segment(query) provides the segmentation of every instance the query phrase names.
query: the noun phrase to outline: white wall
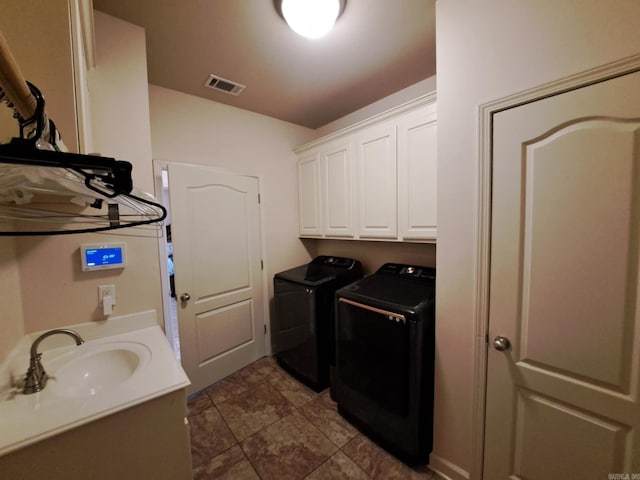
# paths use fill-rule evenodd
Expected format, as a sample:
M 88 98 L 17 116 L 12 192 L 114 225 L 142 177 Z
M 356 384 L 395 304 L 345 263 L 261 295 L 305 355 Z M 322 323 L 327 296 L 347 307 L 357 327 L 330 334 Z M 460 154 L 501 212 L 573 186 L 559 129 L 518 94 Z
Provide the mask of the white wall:
M 461 0 L 437 1 L 437 21 L 438 153 L 438 262 L 435 434 L 432 465 L 452 478 L 480 478 L 480 472 L 475 472 L 472 445 L 472 406 L 474 371 L 474 344 L 484 339 L 472 337 L 476 320 L 476 278 L 479 105 L 551 81 L 640 52 L 640 3 L 636 0 L 618 0 L 611 2 L 596 0 L 540 0 L 533 2 L 515 2 L 511 0 L 487 0 L 483 2 L 468 2 Z
M 314 134 L 313 130 L 240 109 L 150 84 L 151 135 L 154 158 L 158 160 L 221 167 L 237 173 L 260 177 L 262 192 L 262 233 L 266 241 L 265 266 L 269 283 L 269 299 L 273 296 L 271 279 L 275 273 L 309 261 L 310 255 L 298 238 L 297 213 L 297 180 L 293 148 L 310 140 Z

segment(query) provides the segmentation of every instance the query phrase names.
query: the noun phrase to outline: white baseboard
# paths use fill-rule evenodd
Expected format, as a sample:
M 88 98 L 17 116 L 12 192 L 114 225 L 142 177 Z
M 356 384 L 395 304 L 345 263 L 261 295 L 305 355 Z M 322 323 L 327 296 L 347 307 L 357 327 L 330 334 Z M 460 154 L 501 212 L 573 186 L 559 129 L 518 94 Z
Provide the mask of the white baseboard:
M 432 453 L 430 456 L 429 468 L 436 473 L 436 478 L 440 480 L 470 480 L 470 473 L 449 461 Z

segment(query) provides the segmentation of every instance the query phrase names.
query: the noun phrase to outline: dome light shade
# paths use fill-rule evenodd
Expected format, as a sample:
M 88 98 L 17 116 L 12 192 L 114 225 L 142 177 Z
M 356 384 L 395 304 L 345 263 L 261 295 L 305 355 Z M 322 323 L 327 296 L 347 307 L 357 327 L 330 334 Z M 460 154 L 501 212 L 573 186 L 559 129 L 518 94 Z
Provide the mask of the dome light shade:
M 281 9 L 283 17 L 291 28 L 298 34 L 308 38 L 320 38 L 331 30 L 340 12 L 340 0 L 282 0 Z

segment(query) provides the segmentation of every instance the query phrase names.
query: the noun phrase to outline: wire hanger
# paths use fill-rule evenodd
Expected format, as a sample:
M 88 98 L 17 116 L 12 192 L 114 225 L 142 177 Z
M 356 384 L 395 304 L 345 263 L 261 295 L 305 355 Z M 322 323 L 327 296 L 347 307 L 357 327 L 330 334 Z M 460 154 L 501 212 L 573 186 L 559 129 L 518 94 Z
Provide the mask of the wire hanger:
M 35 115 L 25 120 L 16 109 L 14 115 L 20 122 L 20 138 L 13 138 L 11 143 L 0 145 L 0 236 L 18 236 L 57 235 L 106 231 L 160 223 L 167 217 L 167 210 L 150 195 L 132 188 L 132 163 L 107 157 L 63 152 L 64 146 L 53 121 L 47 118 L 44 108 L 44 98 L 35 85 L 25 82 L 36 101 Z M 4 94 L 0 84 L 0 99 L 13 106 Z M 67 197 L 67 202 L 60 203 L 60 197 Z M 160 235 L 162 230 L 158 224 Z

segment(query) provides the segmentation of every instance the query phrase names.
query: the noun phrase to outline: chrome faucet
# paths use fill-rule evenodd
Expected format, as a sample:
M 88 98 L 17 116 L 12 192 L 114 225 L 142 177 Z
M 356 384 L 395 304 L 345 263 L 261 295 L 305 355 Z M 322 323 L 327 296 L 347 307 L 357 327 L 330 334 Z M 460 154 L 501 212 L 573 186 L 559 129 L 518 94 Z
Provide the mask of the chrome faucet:
M 48 376 L 41 363 L 42 353 L 36 352 L 41 341 L 50 336 L 56 334 L 65 334 L 71 336 L 75 341 L 77 346 L 85 342 L 75 331 L 68 329 L 54 329 L 40 335 L 33 343 L 30 350 L 30 364 L 27 372 L 23 389 L 23 394 L 32 394 L 41 391 L 47 384 Z

